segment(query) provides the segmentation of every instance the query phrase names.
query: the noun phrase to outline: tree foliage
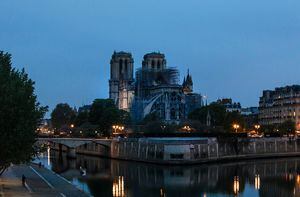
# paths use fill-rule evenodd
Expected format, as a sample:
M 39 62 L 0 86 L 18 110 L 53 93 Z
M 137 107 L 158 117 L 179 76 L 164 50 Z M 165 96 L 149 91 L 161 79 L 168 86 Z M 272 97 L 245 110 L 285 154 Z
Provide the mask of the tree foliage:
M 240 128 L 243 128 L 245 125 L 245 121 L 243 117 L 240 113 L 236 111 L 230 112 L 226 112 L 226 110 L 224 106 L 220 104 L 216 103 L 211 103 L 210 105 L 199 108 L 191 112 L 188 117 L 191 120 L 195 120 L 199 121 L 202 125 L 207 125 L 207 121 L 209 116 L 210 116 L 210 121 L 211 131 L 215 129 L 214 128 L 218 127 L 222 127 L 225 131 L 233 131 L 232 125 L 235 123 L 240 125 Z
M 41 107 L 34 92 L 34 82 L 30 79 L 23 69 L 20 71 L 12 68 L 11 59 L 11 55 L 0 51 L 0 129 L 0 176 L 8 166 L 12 163 L 18 164 L 19 163 L 30 161 L 34 155 L 35 151 L 33 146 L 35 142 L 35 131 L 43 116 L 46 111 L 46 107 Z
M 74 122 L 76 127 L 79 127 L 83 124 L 88 122 L 89 118 L 89 112 L 87 111 L 81 111 L 80 113 L 79 111 L 76 117 Z
M 59 103 L 61 104 L 57 104 L 51 114 L 51 121 L 54 128 L 59 129 L 64 126 L 68 126 L 74 123 L 75 118 L 76 116 L 76 112 L 66 103 Z
M 233 128 L 233 124 L 237 124 L 241 127 L 238 129 L 246 128 L 245 127 L 245 121 L 243 117 L 239 112 L 235 111 L 231 112 L 227 112 L 224 119 L 223 126 L 226 131 L 230 131 L 233 132 L 236 130 Z M 239 131 L 241 130 L 237 130 Z
M 207 106 L 204 106 L 193 111 L 189 114 L 189 119 L 193 120 L 197 120 L 201 122 L 202 124 L 206 125 L 208 115 L 210 115 L 211 119 L 211 126 L 218 126 L 223 125 L 224 120 L 226 115 L 226 110 L 224 106 L 216 103 L 213 103 Z
M 278 129 L 281 133 L 285 134 L 288 133 L 286 134 L 291 134 L 295 132 L 296 128 L 295 123 L 293 120 L 287 120 L 282 123 L 283 124 L 278 125 Z
M 130 120 L 130 114 L 127 112 L 123 110 L 119 110 L 115 105 L 112 99 L 95 99 L 91 107 L 91 109 L 89 113 L 89 122 L 95 125 L 98 125 L 99 130 L 106 135 L 109 134 L 109 130 L 110 131 L 113 124 L 127 124 Z
M 261 129 L 261 130 L 266 133 L 270 133 L 287 134 L 291 134 L 295 133 L 296 129 L 296 125 L 294 121 L 292 120 L 287 120 L 280 124 L 263 125 Z

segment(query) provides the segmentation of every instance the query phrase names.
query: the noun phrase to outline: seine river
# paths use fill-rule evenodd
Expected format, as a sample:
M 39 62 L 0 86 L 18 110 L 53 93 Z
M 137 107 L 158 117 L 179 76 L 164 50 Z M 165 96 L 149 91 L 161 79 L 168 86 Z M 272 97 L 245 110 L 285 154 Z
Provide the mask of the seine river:
M 40 161 L 48 168 L 59 174 L 68 180 L 91 196 L 112 197 L 167 197 L 207 197 L 212 196 L 216 197 L 231 196 L 247 196 L 251 197 L 260 196 L 270 196 L 274 197 L 279 196 L 285 197 L 294 196 L 300 196 L 300 158 L 289 158 L 258 160 L 252 160 L 232 163 L 212 164 L 184 166 L 163 166 L 134 162 L 120 161 L 82 155 L 77 155 L 77 158 L 72 160 L 66 158 L 66 154 L 60 154 L 56 151 L 49 150 L 40 156 L 36 161 Z M 81 176 L 79 169 L 81 167 L 87 170 L 87 176 Z

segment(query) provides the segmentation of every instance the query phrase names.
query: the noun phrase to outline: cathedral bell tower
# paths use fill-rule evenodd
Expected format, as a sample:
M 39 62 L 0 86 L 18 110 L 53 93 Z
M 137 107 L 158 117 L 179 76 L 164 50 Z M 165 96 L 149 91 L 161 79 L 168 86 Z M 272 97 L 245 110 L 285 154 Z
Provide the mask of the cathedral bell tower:
M 134 94 L 134 90 L 133 83 L 134 82 L 133 75 L 133 59 L 131 53 L 123 52 L 114 52 L 111 59 L 110 64 L 110 69 L 109 92 L 109 98 L 113 100 L 118 108 L 129 112 L 130 110 Z

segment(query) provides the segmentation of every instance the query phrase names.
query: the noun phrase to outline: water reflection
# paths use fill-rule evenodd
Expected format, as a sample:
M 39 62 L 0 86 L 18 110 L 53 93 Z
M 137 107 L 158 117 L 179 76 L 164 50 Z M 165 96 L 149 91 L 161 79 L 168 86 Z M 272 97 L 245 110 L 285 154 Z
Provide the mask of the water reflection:
M 240 187 L 239 186 L 239 177 L 238 176 L 234 176 L 233 191 L 236 197 L 236 195 L 238 195 Z
M 260 189 L 260 178 L 259 174 L 256 174 L 255 177 L 255 189 L 258 190 Z
M 122 176 L 118 176 L 118 177 L 114 179 L 113 184 L 112 193 L 113 191 L 113 197 L 124 197 L 126 196 L 124 190 L 124 177 Z
M 247 161 L 230 164 L 214 164 L 187 166 L 166 166 L 152 165 L 143 163 L 120 161 L 80 155 L 74 160 L 68 160 L 64 154 L 60 154 L 56 151 L 48 150 L 49 157 L 45 154 L 45 158 L 42 162 L 54 171 L 60 174 L 91 195 L 96 196 L 105 196 L 122 197 L 141 196 L 145 197 L 150 196 L 168 197 L 179 196 L 252 196 L 300 196 L 300 159 L 296 158 L 288 158 L 267 160 Z M 80 165 L 87 170 L 87 176 L 82 178 L 79 171 Z

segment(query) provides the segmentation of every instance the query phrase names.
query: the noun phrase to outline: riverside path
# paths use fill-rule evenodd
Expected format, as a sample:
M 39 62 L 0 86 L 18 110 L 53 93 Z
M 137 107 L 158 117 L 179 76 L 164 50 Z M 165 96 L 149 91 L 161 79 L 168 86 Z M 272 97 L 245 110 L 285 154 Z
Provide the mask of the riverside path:
M 14 195 L 14 191 L 17 192 L 22 192 L 22 196 L 44 196 L 48 197 L 52 196 L 69 197 L 84 197 L 88 195 L 81 191 L 65 179 L 53 172 L 48 169 L 41 167 L 41 168 L 34 164 L 28 165 L 21 165 L 11 166 L 8 171 L 7 175 L 2 178 L 6 182 L 2 183 L 3 185 L 2 190 L 0 196 L 15 196 L 19 194 Z M 22 175 L 25 175 L 26 179 L 25 187 L 22 186 L 21 179 Z M 14 187 L 10 189 L 11 184 L 9 183 L 14 183 Z

